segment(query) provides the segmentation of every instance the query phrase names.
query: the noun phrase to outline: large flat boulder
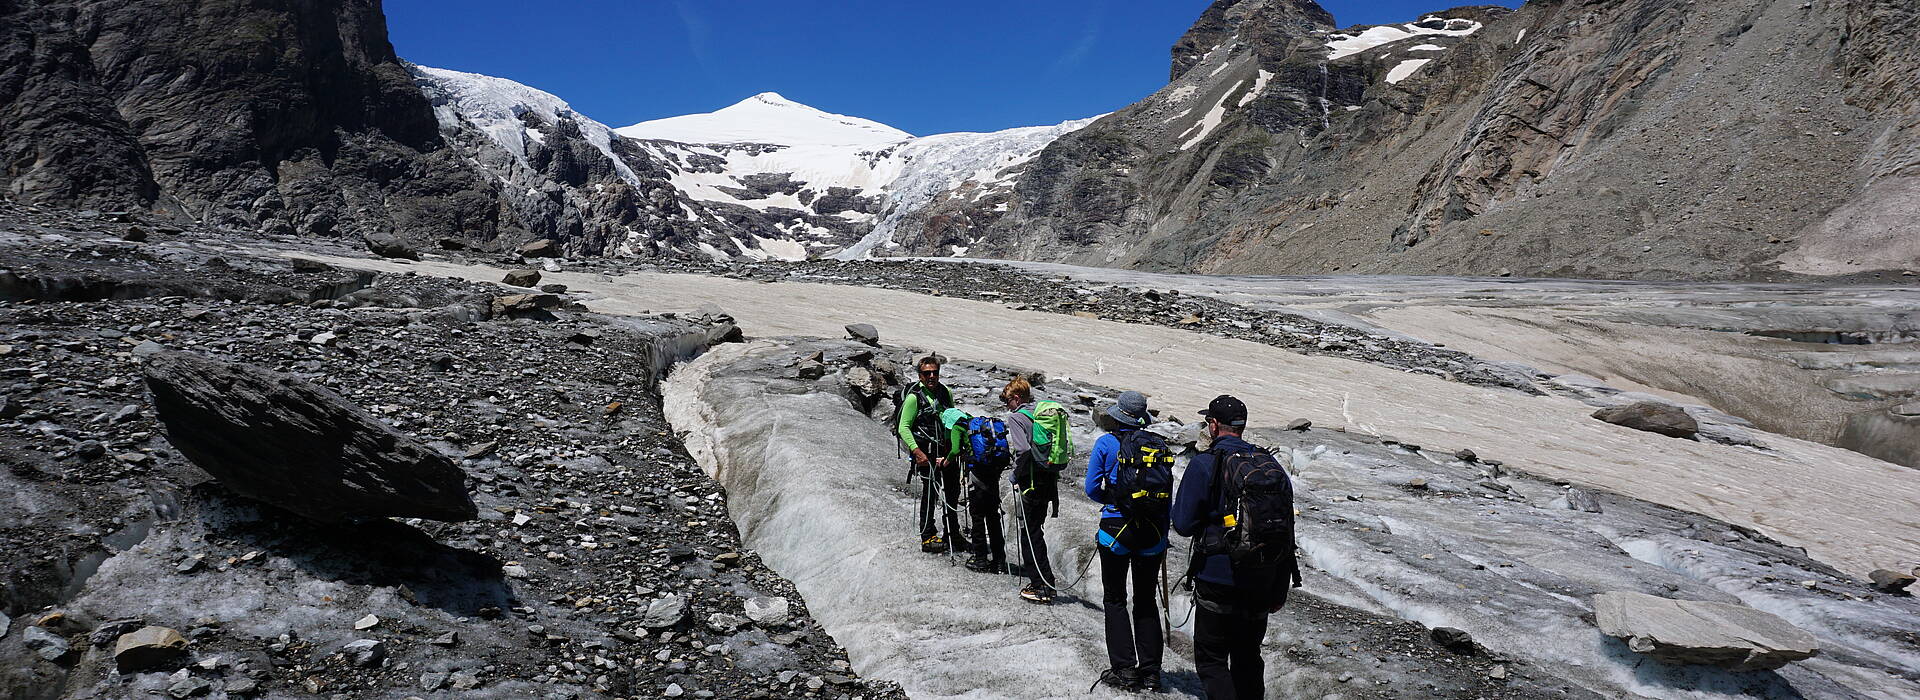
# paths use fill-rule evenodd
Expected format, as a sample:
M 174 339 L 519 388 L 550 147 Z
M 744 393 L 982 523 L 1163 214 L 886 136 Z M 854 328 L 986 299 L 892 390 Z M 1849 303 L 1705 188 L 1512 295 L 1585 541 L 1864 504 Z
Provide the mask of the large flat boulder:
M 246 364 L 227 362 L 192 353 L 169 351 L 149 356 L 144 373 L 158 415 L 178 451 L 236 492 L 322 522 L 349 522 L 382 517 L 416 517 L 450 521 L 472 520 L 478 513 L 468 493 L 464 471 L 425 444 L 396 431 L 332 391 L 301 379 Z
M 1648 401 L 1602 409 L 1592 414 L 1593 418 L 1618 425 L 1677 438 L 1692 439 L 1699 431 L 1698 421 L 1681 408 L 1668 404 Z
M 1741 605 L 1701 601 L 1668 599 L 1634 592 L 1606 592 L 1594 597 L 1595 620 L 1604 634 L 1626 640 L 1629 649 L 1669 663 L 1713 665 L 1739 671 L 1774 669 L 1819 654 L 1818 641 L 1810 634 L 1772 614 Z

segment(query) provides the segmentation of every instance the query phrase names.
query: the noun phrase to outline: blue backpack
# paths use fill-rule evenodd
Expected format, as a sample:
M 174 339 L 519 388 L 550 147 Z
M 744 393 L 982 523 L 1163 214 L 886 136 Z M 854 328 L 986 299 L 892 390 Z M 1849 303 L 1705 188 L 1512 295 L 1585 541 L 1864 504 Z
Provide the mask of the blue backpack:
M 1001 419 L 987 417 L 972 417 L 967 424 L 968 441 L 966 453 L 962 458 L 967 471 L 1001 472 L 1010 464 L 1011 452 L 1008 445 L 1006 425 Z

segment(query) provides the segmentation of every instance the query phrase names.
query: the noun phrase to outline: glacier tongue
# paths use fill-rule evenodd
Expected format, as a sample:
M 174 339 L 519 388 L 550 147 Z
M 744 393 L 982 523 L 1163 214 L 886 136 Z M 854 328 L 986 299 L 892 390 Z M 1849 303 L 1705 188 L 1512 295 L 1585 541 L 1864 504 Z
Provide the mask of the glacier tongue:
M 1271 622 L 1265 645 L 1268 693 L 1278 697 L 1409 696 L 1733 698 L 1742 697 L 1913 697 L 1920 685 L 1900 673 L 1920 661 L 1920 607 L 1909 598 L 1879 597 L 1800 552 L 1704 517 L 1608 494 L 1595 495 L 1599 513 L 1569 508 L 1564 487 L 1522 474 L 1488 475 L 1483 465 L 1341 432 L 1256 430 L 1251 438 L 1291 456 L 1307 584 Z M 899 682 L 913 697 L 1078 697 L 1105 666 L 1099 573 L 1086 574 L 1095 507 L 1071 488 L 1083 473 L 1076 466 L 1063 475 L 1061 517 L 1048 525 L 1055 569 L 1067 593 L 1052 607 L 1034 607 L 1014 598 L 1017 579 L 970 573 L 915 547 L 913 498 L 901 482 L 904 464 L 883 428 L 851 407 L 840 375 L 796 380 L 793 367 L 816 352 L 836 368 L 867 348 L 846 342 L 786 338 L 723 347 L 679 369 L 664 389 L 667 416 L 694 456 L 728 491 L 728 507 L 747 545 L 800 588 L 810 611 L 841 644 L 862 676 Z M 1590 619 L 1593 596 L 1614 589 L 1672 598 L 1746 604 L 1787 618 L 1819 637 L 1822 655 L 1770 673 L 1656 662 L 1599 633 Z M 1199 694 L 1190 658 L 1189 600 L 1174 592 L 1164 669 L 1172 692 Z M 946 378 L 963 407 L 984 402 L 1009 370 L 953 362 Z M 1462 628 L 1491 653 L 1446 652 L 1429 641 L 1428 626 Z M 1058 379 L 1042 388 L 1056 398 L 1084 395 L 1107 401 L 1113 390 Z M 1179 541 L 1169 561 L 1170 572 L 1184 571 L 1186 542 Z
M 1096 116 L 1050 126 L 1017 128 L 988 133 L 952 133 L 921 137 L 908 142 L 888 158 L 899 162 L 897 174 L 886 186 L 886 203 L 874 228 L 859 242 L 834 256 L 844 260 L 868 257 L 873 250 L 890 245 L 901 221 L 943 196 L 970 182 L 984 188 L 997 186 L 1010 187 L 1014 175 L 1005 171 L 1029 161 L 1049 144 L 1063 135 L 1085 127 L 1101 117 Z
M 641 185 L 639 177 L 613 150 L 614 131 L 608 127 L 574 111 L 569 104 L 554 95 L 508 79 L 409 64 L 417 83 L 433 104 L 436 117 L 445 128 L 457 127 L 460 119 L 464 118 L 525 164 L 527 157 L 526 141 L 543 139 L 542 133 L 522 122 L 522 114 L 535 113 L 549 129 L 564 118 L 573 121 L 592 145 L 609 159 L 622 179 L 637 187 Z

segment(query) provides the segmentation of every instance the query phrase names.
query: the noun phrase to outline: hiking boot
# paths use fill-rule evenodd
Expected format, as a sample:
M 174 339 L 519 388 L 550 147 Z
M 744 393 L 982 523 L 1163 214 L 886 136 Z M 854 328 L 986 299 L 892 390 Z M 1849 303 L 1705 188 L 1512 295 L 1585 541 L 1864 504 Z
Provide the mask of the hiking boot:
M 934 535 L 923 540 L 922 547 L 922 552 L 938 554 L 946 552 L 948 548 L 946 543 L 943 538 L 938 535 Z
M 1102 672 L 1089 691 L 1102 685 L 1124 692 L 1139 692 L 1142 688 L 1140 683 L 1133 675 L 1131 670 L 1110 669 Z
M 1029 585 L 1023 588 L 1020 592 L 1020 597 L 1032 603 L 1044 605 L 1052 603 L 1054 598 L 1054 592 L 1051 588 L 1044 586 Z
M 964 566 L 969 570 L 981 573 L 997 573 L 1004 567 L 997 567 L 991 562 L 986 559 L 977 557 L 968 560 Z
M 1139 691 L 1153 693 L 1164 693 L 1160 670 L 1156 669 L 1137 669 L 1135 673 L 1135 678 Z

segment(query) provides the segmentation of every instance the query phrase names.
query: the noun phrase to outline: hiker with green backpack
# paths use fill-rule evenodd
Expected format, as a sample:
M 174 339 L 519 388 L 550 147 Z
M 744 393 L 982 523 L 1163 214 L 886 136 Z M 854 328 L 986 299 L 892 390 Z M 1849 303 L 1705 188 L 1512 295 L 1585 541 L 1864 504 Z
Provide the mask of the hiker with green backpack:
M 916 361 L 918 381 L 903 388 L 896 402 L 898 413 L 893 423 L 900 443 L 910 453 L 909 480 L 918 475 L 922 480 L 919 508 L 919 524 L 923 552 L 942 553 L 966 547 L 958 538 L 959 465 L 948 464 L 946 457 L 951 451 L 948 431 L 941 425 L 940 414 L 955 406 L 951 391 L 940 382 L 941 358 L 930 354 Z M 944 527 L 945 536 L 936 526 L 936 511 L 945 511 L 939 521 Z
M 1017 376 L 1002 389 L 1001 399 L 1010 412 L 1006 420 L 1009 443 L 1013 455 L 1009 478 L 1015 489 L 1015 515 L 1018 522 L 1016 542 L 1021 546 L 1021 563 L 1029 582 L 1019 593 L 1022 598 L 1035 604 L 1051 604 L 1055 595 L 1054 577 L 1043 528 L 1050 504 L 1057 516 L 1059 474 L 1073 455 L 1066 408 L 1055 401 L 1033 401 L 1031 384 L 1026 378 Z
M 1145 395 L 1127 390 L 1095 420 L 1106 432 L 1093 444 L 1083 489 L 1089 498 L 1104 505 L 1096 535 L 1100 562 L 1109 668 L 1097 681 L 1120 690 L 1160 692 L 1164 639 L 1154 585 L 1162 573 L 1168 547 L 1169 513 L 1174 487 L 1172 451 L 1164 438 L 1145 429 L 1151 420 Z M 1130 613 L 1128 602 L 1129 583 L 1134 593 Z

